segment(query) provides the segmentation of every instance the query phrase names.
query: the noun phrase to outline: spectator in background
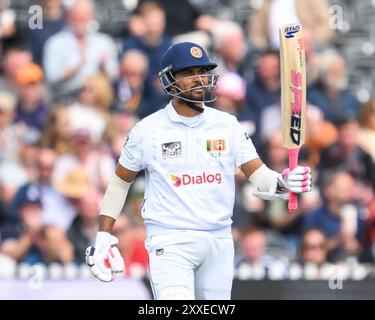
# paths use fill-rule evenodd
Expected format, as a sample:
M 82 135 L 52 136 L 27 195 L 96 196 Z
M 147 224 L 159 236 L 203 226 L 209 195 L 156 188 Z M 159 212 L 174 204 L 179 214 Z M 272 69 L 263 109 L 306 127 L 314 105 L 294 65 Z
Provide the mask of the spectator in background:
M 123 46 L 123 53 L 131 49 L 137 49 L 144 53 L 147 57 L 149 62 L 148 67 L 148 71 L 145 83 L 148 92 L 154 92 L 158 95 L 153 95 L 154 100 L 149 102 L 153 105 L 161 105 L 168 100 L 166 96 L 161 94 L 162 92 L 158 75 L 160 64 L 162 54 L 172 45 L 171 39 L 165 32 L 166 19 L 164 9 L 155 1 L 150 0 L 140 2 L 136 10 L 136 13 L 140 19 L 139 20 L 142 32 L 125 40 Z
M 331 172 L 325 172 L 321 191 L 324 201 L 323 205 L 319 208 L 306 213 L 303 218 L 304 230 L 315 228 L 321 230 L 327 237 L 327 245 L 329 253 L 328 258 L 330 262 L 342 261 L 351 256 L 357 257 L 361 250 L 361 240 L 364 222 L 363 212 L 355 205 L 355 198 L 356 182 L 351 175 L 343 171 L 333 171 Z
M 358 143 L 361 149 L 362 149 L 371 156 L 373 162 L 375 163 L 375 142 L 374 144 L 375 138 L 375 99 L 371 99 L 361 107 L 360 119 L 359 124 L 360 125 L 358 135 Z
M 364 227 L 363 236 L 361 240 L 363 240 L 363 251 L 361 255 L 361 262 L 368 262 L 375 263 L 375 193 L 372 185 L 360 183 L 358 183 L 358 187 L 356 193 L 359 205 L 361 205 L 367 213 L 366 212 Z
M 80 264 L 85 262 L 85 252 L 87 247 L 95 240 L 95 236 L 97 231 L 97 227 L 99 206 L 100 200 L 102 196 L 99 192 L 94 189 L 88 191 L 80 197 L 77 204 L 77 215 L 72 224 L 67 232 L 68 238 L 73 245 L 74 249 L 75 262 Z
M 307 28 L 311 30 L 314 36 L 316 44 L 320 46 L 327 46 L 334 35 L 332 31 L 329 27 L 329 14 L 327 0 L 266 0 L 249 20 L 248 32 L 250 43 L 258 49 L 263 50 L 270 47 L 277 49 L 279 48 L 279 29 L 282 25 L 300 22 L 303 28 Z
M 9 2 L 4 0 L 0 0 L 0 35 L 1 45 L 0 50 L 2 50 L 3 43 L 7 40 L 12 38 L 15 35 L 16 31 L 16 14 L 14 10 L 10 8 L 8 8 L 10 4 L 9 3 Z
M 10 211 L 7 206 L 2 199 L 1 193 L 2 193 L 1 189 L 2 189 L 1 183 L 0 185 L 0 231 L 1 229 L 1 228 L 11 222 L 12 218 L 11 217 Z M 1 239 L 0 237 L 0 241 L 1 243 Z M 0 235 L 1 237 L 1 233 Z
M 101 72 L 106 74 L 113 81 L 117 75 L 118 66 L 117 59 L 117 50 L 114 42 L 109 36 L 92 30 L 92 26 L 94 11 L 94 4 L 89 0 L 76 0 L 67 11 L 67 18 L 68 26 L 64 29 L 48 39 L 45 45 L 44 54 L 44 66 L 48 83 L 52 85 L 58 98 L 71 97 L 81 88 L 88 77 Z M 69 55 L 65 54 L 69 51 Z
M 346 68 L 346 63 L 339 53 L 331 49 L 321 52 L 319 59 L 319 78 L 317 84 L 307 90 L 307 98 L 310 103 L 316 105 L 323 111 L 325 119 L 334 123 L 343 113 L 352 114 L 356 117 L 358 117 L 360 108 L 359 102 L 353 94 L 347 89 L 348 85 L 348 80 Z
M 53 225 L 44 225 L 41 229 L 36 240 L 36 245 L 40 252 L 39 258 L 38 255 L 34 261 L 31 260 L 29 263 L 43 263 L 47 265 L 51 263 L 59 263 L 63 265 L 72 263 L 74 258 L 73 251 L 73 247 L 67 238 L 66 234 L 63 229 L 57 226 Z
M 212 26 L 210 31 L 213 35 L 214 47 L 219 56 L 218 59 L 218 68 L 217 73 L 221 74 L 225 72 L 236 72 L 245 77 L 246 73 L 245 58 L 247 53 L 247 49 L 243 30 L 239 24 L 231 21 L 217 21 Z
M 24 194 L 24 198 L 19 201 L 18 207 L 20 220 L 15 224 L 3 228 L 0 232 L 0 237 L 2 241 L 0 247 L 0 251 L 18 261 L 31 264 L 40 263 L 48 264 L 52 262 L 68 263 L 72 261 L 73 257 L 73 250 L 64 233 L 63 229 L 56 226 L 51 226 L 43 225 L 41 197 L 38 188 L 31 186 Z
M 15 97 L 11 94 L 5 91 L 0 91 L 0 165 L 6 161 L 16 161 L 18 157 L 18 153 L 19 143 L 21 133 L 13 123 L 15 114 L 16 102 Z
M 306 230 L 302 236 L 301 243 L 301 259 L 302 263 L 312 263 L 319 266 L 323 265 L 327 260 L 328 249 L 327 246 L 327 240 L 325 234 L 319 229 L 310 229 Z
M 78 95 L 78 101 L 72 104 L 69 108 L 70 125 L 72 130 L 78 130 L 84 128 L 88 130 L 96 143 L 101 140 L 109 119 L 109 113 L 108 111 L 111 106 L 113 99 L 113 90 L 108 80 L 104 75 L 100 74 L 88 77 L 84 84 L 81 88 Z
M 81 167 L 75 167 L 69 170 L 65 176 L 60 179 L 53 180 L 53 184 L 56 190 L 69 201 L 71 205 L 74 209 L 76 214 L 78 212 L 79 202 L 81 198 L 88 194 L 90 190 L 94 188 L 94 187 L 87 172 Z
M 36 173 L 35 166 L 39 148 L 38 141 L 39 143 L 40 136 L 39 132 L 31 128 L 18 128 L 19 136 L 19 144 L 17 150 L 17 160 L 0 162 L 0 179 L 2 186 L 2 196 L 4 201 L 9 204 L 12 200 L 19 187 L 35 178 Z
M 113 90 L 111 84 L 106 76 L 101 74 L 91 76 L 86 80 L 84 85 L 81 89 L 79 93 L 78 98 L 80 104 L 91 107 L 95 110 L 105 119 L 107 119 L 109 110 L 112 105 L 114 97 Z
M 27 254 L 39 253 L 35 245 L 35 240 L 43 225 L 42 216 L 42 211 L 40 193 L 38 189 L 31 186 L 23 195 L 23 199 L 19 198 L 17 209 L 17 213 L 18 219 L 16 223 L 9 225 L 0 230 L 1 244 L 0 251 L 18 261 L 27 260 Z
M 51 176 L 56 160 L 56 153 L 52 149 L 42 148 L 38 151 L 36 165 L 37 174 L 36 179 L 20 187 L 14 197 L 12 204 L 14 218 L 17 218 L 17 210 L 20 201 L 25 198 L 25 194 L 32 188 L 36 188 L 40 193 L 40 198 L 42 206 L 43 219 L 43 223 L 49 225 L 55 225 L 65 230 L 69 227 L 75 215 L 75 211 L 71 206 L 54 187 L 51 180 Z
M 281 130 L 275 130 L 268 138 L 266 142 L 266 149 L 267 153 L 265 157 L 265 163 L 269 166 L 275 167 L 275 170 L 280 170 L 280 172 L 286 167 L 288 167 L 288 150 L 282 146 L 282 141 Z
M 149 86 L 145 85 L 145 81 L 149 70 L 149 64 L 148 57 L 141 51 L 137 49 L 129 49 L 123 55 L 120 68 L 120 76 L 117 85 L 117 101 L 115 105 L 115 110 L 128 112 L 137 116 L 141 119 L 158 110 L 158 106 L 154 104 L 155 98 L 153 97 L 155 94 L 154 90 L 150 90 Z
M 320 161 L 320 154 L 323 149 L 331 145 L 337 141 L 338 135 L 337 128 L 330 122 L 325 120 L 323 112 L 317 107 L 310 104 L 307 105 L 306 120 L 306 132 L 304 148 L 306 151 L 307 149 L 309 153 L 307 161 L 309 162 L 311 166 L 317 166 Z
M 326 171 L 334 169 L 340 169 L 350 173 L 358 180 L 369 183 L 375 186 L 375 165 L 370 155 L 360 148 L 358 142 L 358 124 L 356 119 L 350 115 L 342 114 L 339 120 L 336 122 L 338 130 L 338 140 L 321 151 L 319 167 L 319 177 L 324 177 Z
M 109 153 L 102 148 L 95 148 L 95 143 L 90 133 L 87 129 L 83 128 L 81 129 L 77 129 L 73 132 L 72 141 L 72 152 L 61 156 L 57 159 L 53 174 L 53 181 L 55 182 L 64 181 L 72 170 L 79 169 L 86 173 L 93 185 L 100 190 L 105 190 L 115 167 L 115 162 Z
M 32 56 L 30 51 L 24 47 L 19 45 L 12 46 L 4 50 L 2 57 L 2 75 L 0 79 L 0 89 L 14 95 L 17 99 L 18 95 L 18 88 L 15 76 L 18 70 L 24 66 L 32 62 Z
M 124 260 L 125 264 L 125 274 L 128 276 L 141 277 L 145 277 L 147 273 L 149 261 L 147 251 L 144 246 L 145 237 L 145 233 L 139 230 L 139 227 L 131 224 L 127 215 L 121 214 L 117 220 L 112 232 L 119 240 L 118 248 Z
M 46 91 L 43 84 L 44 76 L 43 70 L 37 65 L 33 63 L 31 63 L 24 66 L 17 71 L 15 77 L 19 90 L 19 99 L 16 112 L 15 123 L 19 123 L 31 128 L 38 130 L 41 133 L 44 129 L 48 115 L 49 107 L 47 103 Z
M 176 36 L 196 30 L 197 24 L 199 21 L 200 14 L 199 9 L 188 0 L 182 0 L 178 1 L 172 0 L 156 0 L 157 3 L 162 7 L 165 12 L 166 16 L 166 33 L 172 36 Z
M 252 226 L 248 226 L 243 229 L 240 236 L 239 247 L 239 252 L 235 266 L 238 271 L 244 264 L 246 265 L 255 266 L 263 268 L 265 275 L 273 268 L 277 268 L 281 275 L 281 277 L 286 277 L 286 266 L 280 261 L 274 257 L 267 254 L 267 236 L 263 230 Z
M 111 117 L 105 134 L 105 138 L 108 142 L 110 147 L 113 158 L 117 161 L 120 157 L 123 146 L 131 129 L 135 126 L 139 119 L 131 113 L 121 112 L 115 112 L 111 114 Z
M 323 113 L 319 108 L 311 104 L 307 104 L 306 111 L 306 124 L 305 143 L 303 146 L 303 150 L 308 152 L 308 158 L 307 160 L 311 166 L 315 166 L 319 163 L 321 150 L 336 142 L 337 138 L 337 129 L 333 124 L 325 120 Z M 262 129 L 260 135 L 262 142 L 266 142 L 275 131 L 281 130 L 282 119 L 281 118 L 281 107 L 280 103 L 279 103 L 266 107 L 263 111 L 261 118 L 261 127 Z
M 23 35 L 28 47 L 32 53 L 34 62 L 41 66 L 42 66 L 43 62 L 43 52 L 44 46 L 46 42 L 49 38 L 62 30 L 66 25 L 64 13 L 61 2 L 61 0 L 39 0 L 38 3 L 41 6 L 43 15 L 43 26 L 41 29 L 37 28 L 33 29 L 28 26 L 23 30 Z
M 292 214 L 289 213 L 287 207 L 287 202 L 277 199 L 272 199 L 274 200 L 264 202 L 264 208 L 262 212 L 263 219 L 268 222 L 270 228 L 281 235 L 286 241 L 288 253 L 293 260 L 297 254 L 297 250 L 300 238 L 300 234 L 302 229 L 302 217 L 306 209 L 305 206 L 304 198 L 299 199 L 299 209 Z M 265 153 L 264 157 L 265 163 L 269 166 L 274 167 L 278 170 L 283 170 L 283 168 L 288 167 L 288 150 L 282 146 L 282 140 L 281 131 L 278 129 L 270 134 L 265 141 Z M 276 116 L 268 118 L 276 122 Z
M 220 110 L 227 112 L 235 116 L 246 130 L 249 136 L 253 135 L 255 128 L 252 114 L 249 109 L 245 107 L 246 89 L 246 83 L 245 79 L 236 73 L 232 72 L 226 72 L 221 74 L 217 82 L 217 87 L 215 91 L 217 98 L 215 102 L 214 101 L 214 106 Z
M 45 147 L 50 148 L 54 150 L 58 156 L 71 152 L 71 143 L 72 133 L 71 116 L 69 108 L 63 105 L 57 105 L 52 107 L 49 114 L 44 132 L 41 140 L 41 144 Z
M 265 108 L 276 103 L 278 104 L 280 100 L 280 70 L 279 53 L 276 51 L 266 51 L 261 54 L 258 61 L 255 78 L 253 82 L 248 84 L 246 102 L 247 107 L 255 117 L 256 133 L 254 139 L 256 143 L 259 143 L 259 135 L 262 131 L 261 117 Z
M 248 136 L 253 136 L 255 128 L 252 115 L 250 113 L 245 107 L 246 82 L 240 75 L 234 72 L 226 72 L 221 74 L 217 82 L 217 88 L 215 91 L 217 98 L 214 103 L 214 107 L 218 109 L 234 115 L 238 119 Z M 233 214 L 233 227 L 237 233 L 242 226 L 251 222 L 251 213 L 259 210 L 253 210 L 258 207 L 252 204 L 261 202 L 263 200 L 252 197 L 251 192 L 247 192 L 248 182 L 245 175 L 240 171 L 238 171 L 235 176 L 236 180 L 236 189 L 241 191 L 236 192 Z M 252 198 L 248 202 L 252 205 L 251 208 L 245 206 L 245 202 L 250 197 Z

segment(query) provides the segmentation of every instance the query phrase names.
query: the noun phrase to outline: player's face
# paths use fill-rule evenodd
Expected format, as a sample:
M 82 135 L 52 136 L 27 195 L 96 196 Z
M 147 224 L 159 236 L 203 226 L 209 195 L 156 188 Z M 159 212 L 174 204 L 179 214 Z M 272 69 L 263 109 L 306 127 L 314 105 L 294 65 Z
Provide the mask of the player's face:
M 209 76 L 207 69 L 202 67 L 192 68 L 186 69 L 176 73 L 174 77 L 178 80 L 177 85 L 184 93 L 180 95 L 191 100 L 199 101 L 203 101 L 206 94 L 206 92 L 209 82 Z

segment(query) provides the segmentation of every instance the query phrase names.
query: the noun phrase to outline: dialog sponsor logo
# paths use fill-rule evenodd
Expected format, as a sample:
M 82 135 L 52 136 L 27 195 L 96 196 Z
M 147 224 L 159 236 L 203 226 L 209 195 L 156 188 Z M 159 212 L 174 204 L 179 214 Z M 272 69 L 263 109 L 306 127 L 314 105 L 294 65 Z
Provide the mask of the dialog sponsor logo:
M 209 184 L 215 183 L 216 184 L 221 184 L 222 180 L 222 174 L 220 173 L 212 174 L 204 173 L 200 174 L 202 175 L 197 175 L 183 174 L 179 176 L 173 175 L 172 173 L 171 178 L 171 179 L 174 183 L 173 185 L 177 187 L 190 185 Z

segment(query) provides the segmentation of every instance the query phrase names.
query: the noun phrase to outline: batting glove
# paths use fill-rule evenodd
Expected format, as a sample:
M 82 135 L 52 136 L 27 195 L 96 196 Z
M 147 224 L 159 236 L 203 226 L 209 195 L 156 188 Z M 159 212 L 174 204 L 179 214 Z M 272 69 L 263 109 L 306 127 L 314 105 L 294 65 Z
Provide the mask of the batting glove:
M 91 246 L 86 249 L 86 263 L 90 268 L 91 273 L 100 280 L 106 282 L 112 281 L 114 277 L 113 273 L 119 273 L 123 272 L 124 268 L 124 261 L 117 247 L 112 246 L 119 243 L 118 239 L 107 232 L 98 232 L 94 246 Z
M 311 168 L 307 167 L 298 166 L 291 171 L 287 168 L 282 171 L 282 180 L 281 184 L 289 191 L 296 193 L 303 193 L 311 191 Z

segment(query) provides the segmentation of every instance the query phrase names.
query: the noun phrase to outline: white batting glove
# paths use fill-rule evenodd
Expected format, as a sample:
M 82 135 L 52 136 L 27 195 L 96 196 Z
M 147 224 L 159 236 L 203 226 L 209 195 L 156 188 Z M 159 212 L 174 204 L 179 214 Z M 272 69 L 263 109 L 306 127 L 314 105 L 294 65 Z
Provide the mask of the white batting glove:
M 98 232 L 96 238 L 95 245 L 91 246 L 86 249 L 86 263 L 90 268 L 91 273 L 100 280 L 106 282 L 112 281 L 114 278 L 113 273 L 123 272 L 124 268 L 124 261 L 117 247 L 112 246 L 118 243 L 118 239 L 107 232 Z
M 282 185 L 289 191 L 296 193 L 303 193 L 311 191 L 311 171 L 310 167 L 298 166 L 291 171 L 287 168 L 282 171 Z

